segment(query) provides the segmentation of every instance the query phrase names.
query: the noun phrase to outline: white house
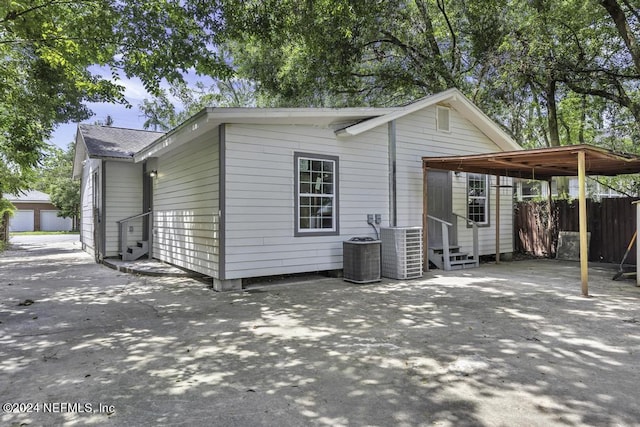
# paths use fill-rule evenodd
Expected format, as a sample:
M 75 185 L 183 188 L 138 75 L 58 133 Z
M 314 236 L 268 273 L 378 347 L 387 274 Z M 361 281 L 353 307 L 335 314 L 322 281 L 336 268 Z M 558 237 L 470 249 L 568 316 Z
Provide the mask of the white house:
M 367 219 L 369 214 L 380 215 L 383 226 L 422 226 L 423 192 L 422 157 L 486 153 L 521 149 L 515 142 L 455 88 L 402 107 L 393 108 L 304 109 L 206 108 L 166 134 L 83 125 L 78 127 L 74 176 L 82 179 L 83 217 L 81 239 L 86 249 L 95 253 L 97 258 L 119 256 L 119 239 L 144 241 L 131 257 L 146 253 L 146 243 L 151 241 L 150 252 L 154 258 L 213 277 L 215 290 L 238 289 L 243 278 L 342 269 L 342 242 L 354 236 L 376 236 Z M 480 222 L 480 255 L 495 253 L 495 214 L 489 206 L 495 196 L 491 178 L 480 175 L 429 172 L 429 213 L 457 223 L 450 238 L 463 248 L 471 246 L 471 230 L 452 213 Z M 512 252 L 512 193 L 501 194 L 501 249 Z
M 142 185 L 144 175 L 144 165 L 133 163 L 133 154 L 163 135 L 164 133 L 80 124 L 76 135 L 73 174 L 74 178 L 81 179 L 81 211 L 80 240 L 84 249 L 95 255 L 96 259 L 118 256 L 118 220 L 141 212 L 143 208 Z M 144 236 L 141 222 L 130 226 L 137 227 L 134 231 L 141 240 Z

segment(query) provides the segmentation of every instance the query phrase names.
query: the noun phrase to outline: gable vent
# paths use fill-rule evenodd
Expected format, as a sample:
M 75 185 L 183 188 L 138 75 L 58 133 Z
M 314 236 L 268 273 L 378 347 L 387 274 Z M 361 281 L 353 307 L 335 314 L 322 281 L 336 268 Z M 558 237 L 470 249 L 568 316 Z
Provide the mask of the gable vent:
M 450 132 L 450 109 L 446 107 L 437 106 L 436 121 L 436 127 L 438 131 L 446 132 Z

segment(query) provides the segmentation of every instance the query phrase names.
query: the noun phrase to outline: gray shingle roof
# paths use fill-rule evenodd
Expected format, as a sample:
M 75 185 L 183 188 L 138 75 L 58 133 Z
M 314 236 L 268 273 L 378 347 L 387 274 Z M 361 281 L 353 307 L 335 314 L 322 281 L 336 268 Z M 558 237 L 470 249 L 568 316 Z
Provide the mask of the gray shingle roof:
M 50 202 L 50 198 L 48 194 L 35 190 L 30 190 L 26 191 L 20 191 L 18 195 L 4 194 L 3 197 L 11 202 Z
M 87 148 L 89 157 L 96 158 L 132 158 L 133 154 L 147 146 L 164 134 L 163 132 L 157 132 L 86 124 L 78 124 L 79 131 L 83 137 Z

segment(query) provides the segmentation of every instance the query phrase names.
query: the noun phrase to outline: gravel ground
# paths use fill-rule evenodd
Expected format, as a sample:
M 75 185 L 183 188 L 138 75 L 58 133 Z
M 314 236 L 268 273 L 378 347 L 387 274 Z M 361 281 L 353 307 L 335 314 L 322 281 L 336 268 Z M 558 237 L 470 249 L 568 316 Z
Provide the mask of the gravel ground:
M 640 379 L 640 290 L 630 281 L 611 281 L 616 266 L 590 268 L 590 298 L 581 298 L 579 264 L 536 259 L 483 265 L 478 269 L 450 272 L 430 271 L 420 280 L 383 282 L 359 286 L 332 278 L 314 278 L 293 283 L 253 286 L 244 292 L 214 293 L 207 283 L 185 278 L 144 277 L 120 273 L 95 264 L 92 258 L 81 251 L 77 239 L 32 236 L 14 239 L 12 248 L 0 256 L 0 395 L 4 404 L 0 417 L 1 425 L 72 425 L 361 426 L 640 426 L 640 408 L 636 396 Z

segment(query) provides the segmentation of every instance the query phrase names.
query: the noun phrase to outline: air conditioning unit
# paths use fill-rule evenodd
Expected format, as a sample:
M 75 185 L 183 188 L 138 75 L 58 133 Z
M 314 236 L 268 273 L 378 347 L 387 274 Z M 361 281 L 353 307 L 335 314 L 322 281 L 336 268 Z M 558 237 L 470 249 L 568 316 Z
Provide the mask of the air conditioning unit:
M 410 279 L 423 277 L 423 262 L 422 227 L 389 227 L 387 228 L 381 228 L 380 235 L 381 239 L 382 259 L 381 273 L 383 277 L 395 279 Z
M 369 237 L 355 237 L 351 239 L 343 242 L 343 280 L 355 283 L 367 283 L 376 282 L 381 280 L 380 271 L 380 264 L 381 260 L 380 249 L 380 241 Z

